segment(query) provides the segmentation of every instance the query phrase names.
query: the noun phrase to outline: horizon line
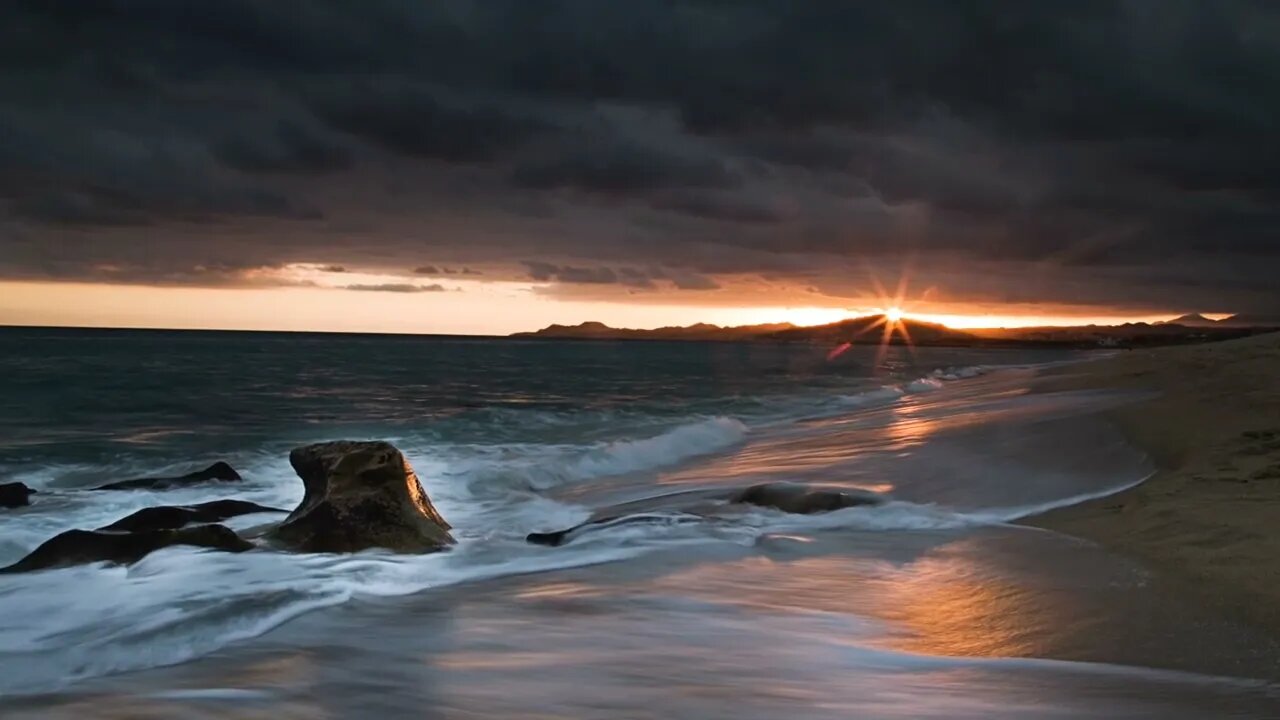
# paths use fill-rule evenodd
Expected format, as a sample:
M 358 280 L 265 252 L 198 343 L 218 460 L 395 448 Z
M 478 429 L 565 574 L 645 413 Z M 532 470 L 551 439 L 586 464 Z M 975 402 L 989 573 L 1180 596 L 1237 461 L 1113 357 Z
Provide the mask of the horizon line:
M 701 321 L 683 325 L 671 325 L 642 328 L 612 326 L 601 321 L 587 320 L 578 322 L 554 323 L 538 328 L 503 334 L 380 330 L 348 330 L 269 328 L 168 326 L 152 325 L 97 325 L 28 323 L 7 321 L 0 323 L 0 329 L 87 330 L 173 332 L 226 332 L 308 334 L 446 337 L 471 338 L 511 338 L 518 335 L 535 333 L 553 326 L 571 327 L 594 323 L 616 330 L 652 331 L 668 327 L 690 327 L 696 325 L 710 325 L 721 328 L 735 328 L 787 324 L 797 328 L 818 327 L 864 318 L 886 317 L 885 311 L 856 314 L 831 322 L 806 325 L 785 322 L 753 323 L 742 325 L 722 325 Z M 1116 328 L 1134 324 L 1156 324 L 1145 320 L 1132 320 L 1112 324 L 1093 322 L 1084 322 L 1076 324 L 1046 324 L 969 326 L 959 327 L 929 319 L 904 311 L 902 320 L 937 325 L 953 330 L 1005 330 L 1047 328 L 1080 328 L 1097 327 Z M 1240 313 L 1184 313 L 1171 315 L 1170 320 L 1184 315 L 1197 314 L 1216 322 L 1231 318 Z M 1155 323 L 1168 323 L 1167 319 Z M 1220 316 L 1217 320 L 1208 316 Z

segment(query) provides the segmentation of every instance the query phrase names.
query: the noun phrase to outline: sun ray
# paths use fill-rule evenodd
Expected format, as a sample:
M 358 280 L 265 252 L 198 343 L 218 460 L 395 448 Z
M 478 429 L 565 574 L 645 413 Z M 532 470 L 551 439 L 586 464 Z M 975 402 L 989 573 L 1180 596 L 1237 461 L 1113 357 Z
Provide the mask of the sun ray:
M 898 325 L 898 329 L 902 336 L 909 355 L 915 360 L 917 356 L 914 342 L 905 323 L 899 321 Z
M 915 344 L 907 325 L 908 312 L 903 307 L 909 293 L 911 271 L 914 264 L 914 256 L 905 262 L 898 276 L 892 295 L 869 266 L 864 265 L 867 275 L 868 283 L 874 291 L 881 304 L 877 310 L 879 317 L 863 326 L 845 341 L 839 344 L 827 354 L 827 360 L 833 360 L 848 351 L 851 346 L 857 342 L 857 338 L 878 328 L 882 329 L 874 361 L 877 368 L 884 363 L 890 346 L 896 343 L 904 345 L 912 357 L 916 357 Z M 900 335 L 901 341 L 896 340 Z
M 887 315 L 882 318 L 884 329 L 877 350 L 874 368 L 879 369 L 884 364 L 884 360 L 887 355 L 889 345 L 891 344 L 894 327 L 894 323 L 888 321 Z

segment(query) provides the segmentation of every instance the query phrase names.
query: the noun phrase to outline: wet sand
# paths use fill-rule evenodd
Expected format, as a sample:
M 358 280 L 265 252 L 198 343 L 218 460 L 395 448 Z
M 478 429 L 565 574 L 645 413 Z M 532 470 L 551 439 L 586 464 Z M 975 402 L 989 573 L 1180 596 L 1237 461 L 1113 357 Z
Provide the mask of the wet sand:
M 1244 628 L 1216 620 L 1158 585 L 1135 563 L 1058 535 L 999 526 L 971 533 L 834 531 L 811 537 L 771 536 L 756 544 L 674 548 L 628 562 L 503 578 L 396 598 L 365 598 L 296 619 L 261 637 L 182 665 L 93 679 L 55 693 L 3 698 L 0 713 L 3 718 L 385 718 L 607 718 L 727 720 L 909 718 L 957 720 L 1103 718 L 1189 720 L 1211 717 L 1276 718 L 1280 700 L 1275 687 L 1236 678 L 1277 658 Z
M 1181 580 L 1195 593 L 1224 612 L 1280 638 L 1280 447 L 1280 332 L 1229 342 L 1126 352 L 1104 360 L 1056 369 L 1039 382 L 1040 391 L 1094 388 L 1152 391 L 1151 397 L 1111 410 L 1108 414 L 1134 444 L 1149 453 L 1158 470 L 1147 482 L 1119 494 L 1050 512 L 1025 522 L 1094 541 L 1105 547 L 1136 558 Z

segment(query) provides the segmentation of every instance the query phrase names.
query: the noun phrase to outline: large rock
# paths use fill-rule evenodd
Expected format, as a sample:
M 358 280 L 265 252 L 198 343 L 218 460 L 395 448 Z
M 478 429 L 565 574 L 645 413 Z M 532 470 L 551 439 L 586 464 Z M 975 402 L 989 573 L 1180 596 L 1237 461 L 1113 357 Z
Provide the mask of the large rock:
M 220 525 L 202 525 L 183 529 L 154 530 L 132 533 L 122 533 L 102 531 L 73 530 L 62 533 L 45 542 L 17 563 L 0 569 L 0 573 L 14 573 L 105 561 L 120 564 L 130 564 L 161 548 L 177 545 L 202 547 L 232 552 L 241 552 L 255 547 L 227 527 Z
M 214 523 L 233 517 L 255 513 L 283 513 L 287 511 L 240 500 L 229 499 L 209 502 L 186 506 L 161 506 L 145 508 L 100 529 L 104 531 L 131 532 L 180 528 L 193 523 Z
M 434 508 L 409 464 L 398 449 L 386 442 L 335 441 L 296 448 L 290 455 L 290 463 L 304 483 L 305 495 L 301 503 L 282 524 L 267 534 L 267 540 L 287 549 L 304 552 L 346 553 L 372 548 L 383 548 L 405 553 L 421 553 L 442 550 L 455 543 L 449 532 L 450 526 Z
M 222 482 L 233 482 L 242 480 L 241 476 L 226 462 L 219 461 L 205 469 L 180 476 L 132 479 L 110 483 L 94 488 L 96 490 L 168 489 L 178 487 L 182 487 L 215 481 Z
M 0 484 L 0 507 L 13 508 L 29 505 L 29 496 L 37 492 L 21 482 L 13 482 Z

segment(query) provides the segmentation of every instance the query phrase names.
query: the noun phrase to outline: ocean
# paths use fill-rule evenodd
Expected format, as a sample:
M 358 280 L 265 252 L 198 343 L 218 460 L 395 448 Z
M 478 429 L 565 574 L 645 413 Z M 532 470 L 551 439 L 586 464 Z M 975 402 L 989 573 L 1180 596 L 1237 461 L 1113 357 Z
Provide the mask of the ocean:
M 1020 517 L 1139 483 L 1153 468 L 1099 413 L 1134 398 L 1099 392 L 1032 392 L 1031 379 L 1046 367 L 1088 361 L 1088 353 L 859 346 L 831 359 L 825 346 L 764 344 L 564 341 L 365 335 L 0 328 L 0 482 L 22 481 L 38 490 L 31 507 L 0 511 L 0 564 L 9 564 L 61 530 L 102 526 L 143 507 L 232 497 L 289 509 L 303 496 L 286 456 L 297 445 L 332 439 L 386 439 L 402 449 L 460 542 L 450 552 L 421 556 L 368 552 L 348 556 L 165 549 L 129 567 L 95 565 L 0 577 L 0 716 L 35 717 L 816 718 L 1280 717 L 1280 693 L 1253 675 L 1275 650 L 1245 629 L 1198 607 L 1157 573 L 1085 542 L 1016 524 Z M 598 528 L 557 549 L 527 544 L 525 534 L 568 527 L 611 504 L 777 480 L 881 493 L 885 503 L 804 517 L 762 509 L 695 523 L 676 511 L 666 521 Z M 232 464 L 245 482 L 162 491 L 88 492 L 107 481 L 198 470 L 220 459 Z M 227 521 L 235 529 L 263 523 L 260 514 Z

